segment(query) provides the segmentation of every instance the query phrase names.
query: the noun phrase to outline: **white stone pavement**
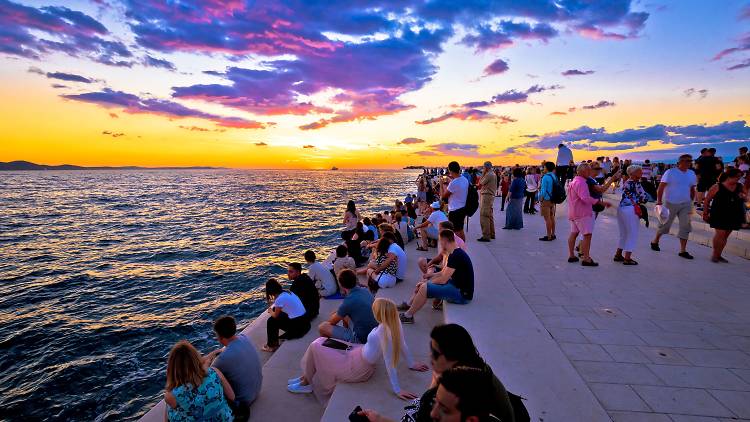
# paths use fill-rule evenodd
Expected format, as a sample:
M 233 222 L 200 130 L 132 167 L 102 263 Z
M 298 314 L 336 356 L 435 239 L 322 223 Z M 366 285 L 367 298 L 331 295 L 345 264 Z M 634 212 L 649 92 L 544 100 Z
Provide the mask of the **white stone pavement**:
M 477 255 L 476 248 L 486 248 L 503 272 L 497 275 L 498 287 L 506 288 L 504 281 L 506 277 L 551 336 L 601 405 L 614 421 L 726 421 L 750 418 L 750 260 L 729 256 L 731 264 L 714 264 L 709 261 L 710 248 L 690 242 L 688 249 L 697 259 L 689 261 L 677 256 L 678 240 L 670 236 L 662 237 L 661 252 L 650 251 L 649 243 L 654 231 L 641 226 L 638 247 L 633 256 L 641 265 L 625 266 L 612 261 L 618 238 L 617 220 L 613 215 L 602 215 L 597 219 L 591 255 L 601 264 L 595 269 L 567 263 L 566 239 L 569 229 L 565 207 L 558 207 L 558 241 L 541 242 L 537 239 L 545 232 L 541 215 L 525 216 L 525 229 L 518 231 L 498 230 L 497 240 L 489 244 L 471 243 L 472 257 Z M 480 236 L 477 217 L 470 224 L 469 239 Z M 496 207 L 496 227 L 503 227 L 505 214 Z M 505 320 L 502 324 L 522 324 L 526 321 Z M 551 383 L 557 375 L 551 372 L 547 376 Z M 548 414 L 546 421 L 560 419 Z M 536 421 L 543 415 L 531 415 Z M 535 392 L 523 391 L 530 396 Z

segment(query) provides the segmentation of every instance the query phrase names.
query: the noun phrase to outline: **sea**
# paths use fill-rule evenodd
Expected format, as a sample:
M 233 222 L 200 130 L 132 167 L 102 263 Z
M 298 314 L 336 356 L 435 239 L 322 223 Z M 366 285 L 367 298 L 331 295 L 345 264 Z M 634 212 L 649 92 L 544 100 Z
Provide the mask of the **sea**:
M 303 253 L 310 248 L 323 258 L 338 244 L 346 202 L 353 199 L 364 217 L 387 209 L 408 192 L 414 192 L 418 170 L 357 171 L 255 170 L 124 170 L 0 172 L 0 410 L 0 420 L 91 421 L 136 420 L 162 398 L 167 357 L 173 343 L 186 338 L 204 353 L 218 347 L 212 335 L 212 321 L 223 314 L 233 315 L 242 328 L 265 309 L 261 287 L 270 276 L 284 277 L 288 261 L 304 262 Z

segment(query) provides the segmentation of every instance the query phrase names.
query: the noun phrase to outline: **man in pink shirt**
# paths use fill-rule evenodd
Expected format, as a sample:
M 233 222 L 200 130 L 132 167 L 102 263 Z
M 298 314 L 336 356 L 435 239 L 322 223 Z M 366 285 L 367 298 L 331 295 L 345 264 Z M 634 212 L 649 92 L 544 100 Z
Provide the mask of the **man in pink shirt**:
M 611 204 L 592 197 L 590 194 L 587 180 L 590 176 L 591 170 L 589 165 L 584 163 L 577 167 L 577 176 L 569 183 L 568 202 L 568 210 L 569 214 L 568 218 L 571 224 L 571 232 L 568 240 L 569 254 L 568 263 L 578 262 L 579 258 L 575 255 L 574 250 L 576 239 L 580 233 L 583 238 L 580 246 L 580 250 L 583 259 L 580 263 L 584 266 L 599 266 L 589 255 L 594 224 L 594 215 L 592 206 L 599 203 L 608 208 Z

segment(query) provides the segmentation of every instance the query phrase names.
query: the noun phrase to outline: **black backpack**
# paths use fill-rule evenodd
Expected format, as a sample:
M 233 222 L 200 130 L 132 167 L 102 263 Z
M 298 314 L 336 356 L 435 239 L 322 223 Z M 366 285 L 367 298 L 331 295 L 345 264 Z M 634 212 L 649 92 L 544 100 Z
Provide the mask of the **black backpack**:
M 555 204 L 561 204 L 565 201 L 567 196 L 564 187 L 560 183 L 558 179 L 550 174 L 548 175 L 553 178 L 552 192 L 551 193 L 550 200 Z
M 466 202 L 465 207 L 466 215 L 469 217 L 473 216 L 476 212 L 479 206 L 479 194 L 476 186 L 472 184 L 469 184 L 467 192 Z

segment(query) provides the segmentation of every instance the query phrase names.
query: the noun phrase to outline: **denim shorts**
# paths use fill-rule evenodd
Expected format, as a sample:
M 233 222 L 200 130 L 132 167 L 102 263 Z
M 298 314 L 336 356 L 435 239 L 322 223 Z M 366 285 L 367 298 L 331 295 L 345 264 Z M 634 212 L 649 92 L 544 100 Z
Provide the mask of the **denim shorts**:
M 450 280 L 445 284 L 435 284 L 427 281 L 427 298 L 446 300 L 450 303 L 461 304 L 467 304 L 469 301 L 463 297 L 459 289 L 452 284 Z
M 332 329 L 332 338 L 352 343 L 359 343 L 359 342 L 353 329 L 344 327 L 340 325 L 335 325 Z
M 431 226 L 426 229 L 427 238 L 428 237 L 429 239 L 433 239 L 437 240 L 439 235 L 438 230 L 435 226 Z

